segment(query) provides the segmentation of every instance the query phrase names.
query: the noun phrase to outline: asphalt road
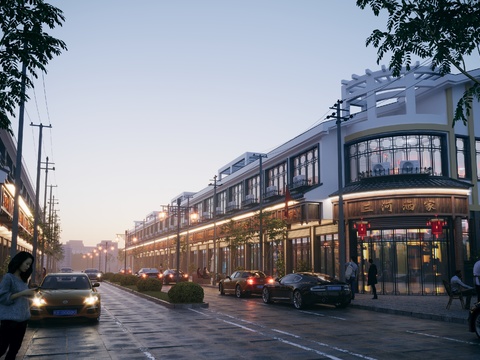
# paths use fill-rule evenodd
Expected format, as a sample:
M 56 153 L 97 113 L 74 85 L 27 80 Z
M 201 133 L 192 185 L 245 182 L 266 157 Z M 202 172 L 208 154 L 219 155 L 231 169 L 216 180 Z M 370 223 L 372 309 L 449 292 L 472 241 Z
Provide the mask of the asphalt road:
M 169 309 L 103 282 L 100 287 L 104 311 L 100 323 L 96 325 L 80 322 L 61 322 L 29 328 L 22 350 L 23 359 L 130 359 L 307 359 L 423 359 L 427 358 L 444 359 L 479 359 L 480 341 L 466 331 L 465 325 L 387 314 L 352 308 L 342 309 L 319 306 L 300 311 L 287 304 L 264 305 L 260 297 L 238 299 L 233 296 L 219 296 L 217 289 L 205 287 L 205 301 L 209 303 L 209 308 Z

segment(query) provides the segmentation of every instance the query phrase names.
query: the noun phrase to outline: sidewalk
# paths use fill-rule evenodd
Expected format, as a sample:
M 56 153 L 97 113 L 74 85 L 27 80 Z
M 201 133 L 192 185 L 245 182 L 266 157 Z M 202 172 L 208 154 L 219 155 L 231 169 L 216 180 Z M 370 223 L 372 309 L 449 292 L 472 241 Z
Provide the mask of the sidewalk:
M 378 295 L 378 300 L 373 300 L 371 294 L 355 294 L 355 300 L 352 300 L 351 307 L 393 314 L 433 320 L 457 323 L 463 324 L 467 324 L 469 311 L 461 308 L 460 300 L 454 300 L 451 305 L 450 310 L 445 309 L 448 302 L 448 296 L 444 295 L 419 296 L 413 295 L 405 296 L 399 295 Z M 476 297 L 472 297 L 471 306 L 475 303 Z

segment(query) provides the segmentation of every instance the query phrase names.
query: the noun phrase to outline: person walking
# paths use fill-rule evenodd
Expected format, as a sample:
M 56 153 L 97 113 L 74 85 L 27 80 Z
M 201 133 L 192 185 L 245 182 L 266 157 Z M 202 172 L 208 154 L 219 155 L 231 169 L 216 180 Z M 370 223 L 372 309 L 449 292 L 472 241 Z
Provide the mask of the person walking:
M 345 276 L 346 282 L 350 285 L 351 291 L 351 299 L 354 300 L 355 298 L 355 294 L 357 286 L 356 285 L 356 281 L 358 270 L 358 266 L 355 261 L 355 257 L 353 255 L 350 259 L 350 261 L 346 263 Z
M 452 293 L 457 294 L 462 294 L 466 299 L 465 309 L 469 310 L 470 309 L 471 297 L 476 294 L 476 293 L 473 287 L 463 283 L 462 279 L 461 270 L 456 270 L 455 275 L 451 278 L 450 282 L 451 288 Z
M 28 280 L 32 274 L 34 258 L 33 255 L 25 251 L 21 251 L 12 258 L 8 265 L 8 272 L 4 275 L 0 284 L 0 357 L 6 353 L 5 360 L 14 360 L 22 344 L 30 314 L 30 298 L 34 296 L 36 290 L 28 288 Z
M 371 286 L 372 294 L 373 292 L 373 298 L 371 299 L 378 299 L 376 288 L 377 280 L 377 268 L 372 259 L 367 260 L 370 264 L 368 272 L 368 276 L 367 281 L 368 279 L 367 285 Z
M 480 259 L 475 262 L 473 269 L 474 282 L 477 295 L 477 302 L 480 302 Z

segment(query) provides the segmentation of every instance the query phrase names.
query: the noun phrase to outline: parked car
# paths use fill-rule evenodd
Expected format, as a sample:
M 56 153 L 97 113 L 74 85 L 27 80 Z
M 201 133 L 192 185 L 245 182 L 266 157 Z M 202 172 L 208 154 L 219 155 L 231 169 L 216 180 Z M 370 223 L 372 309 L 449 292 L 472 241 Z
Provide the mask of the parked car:
M 101 297 L 96 288 L 101 285 L 97 282 L 92 284 L 88 277 L 85 273 L 51 273 L 46 275 L 39 287 L 32 301 L 32 305 L 30 309 L 31 315 L 31 320 L 39 320 L 55 318 L 86 318 L 95 321 L 99 320 L 101 313 Z
M 175 283 L 177 280 L 177 271 L 173 269 L 168 269 L 163 272 L 163 282 L 164 284 Z M 184 282 L 189 280 L 189 278 L 188 274 L 184 273 L 183 271 L 179 270 L 179 280 L 180 282 Z
M 469 327 L 469 331 L 471 332 L 475 332 L 478 337 L 480 338 L 480 302 L 477 302 L 470 310 L 468 320 Z
M 91 268 L 83 270 L 86 275 L 87 273 L 88 278 L 92 281 L 102 281 L 102 272 L 97 269 Z
M 258 294 L 262 294 L 262 290 L 265 283 L 269 281 L 273 281 L 273 278 L 266 276 L 263 272 L 256 270 L 238 270 L 233 273 L 225 278 L 220 280 L 219 285 L 219 291 L 221 295 L 228 293 L 233 293 L 238 298 L 239 298 L 245 295 Z
M 158 269 L 154 268 L 141 268 L 137 273 L 136 275 L 144 279 L 149 278 L 163 279 L 163 274 L 160 273 Z
M 339 281 L 325 274 L 309 272 L 300 272 L 285 275 L 285 276 L 270 283 L 265 284 L 262 290 L 262 296 L 264 303 L 271 303 L 275 301 L 280 301 L 292 303 L 298 310 L 315 303 L 335 305 L 337 307 L 346 307 L 351 301 L 351 293 L 350 286 L 344 282 Z

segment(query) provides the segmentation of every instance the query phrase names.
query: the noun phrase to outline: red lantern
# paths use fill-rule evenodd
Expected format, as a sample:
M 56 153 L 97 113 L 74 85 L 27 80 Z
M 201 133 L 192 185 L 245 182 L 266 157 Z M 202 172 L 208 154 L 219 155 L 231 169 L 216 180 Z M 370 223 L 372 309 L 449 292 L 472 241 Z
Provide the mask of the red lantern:
M 354 225 L 354 228 L 357 229 L 357 235 L 363 239 L 367 234 L 367 228 L 370 228 L 370 224 L 366 221 L 360 220 L 361 221 L 357 221 Z
M 443 232 L 443 227 L 447 224 L 445 220 L 443 219 L 438 218 L 434 218 L 427 222 L 427 226 L 430 226 L 432 234 L 438 236 L 442 234 Z

